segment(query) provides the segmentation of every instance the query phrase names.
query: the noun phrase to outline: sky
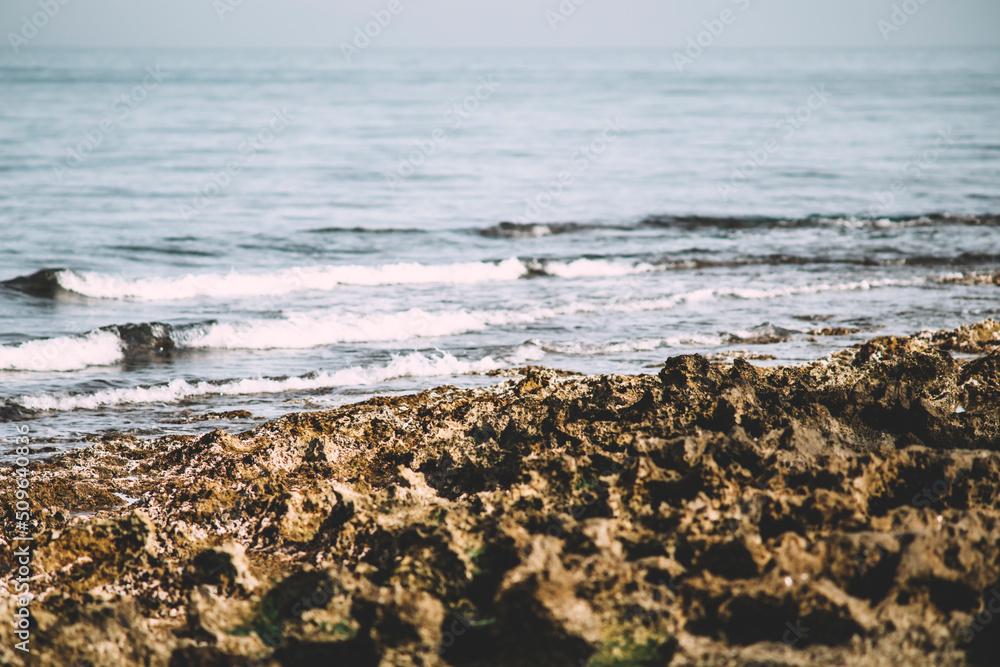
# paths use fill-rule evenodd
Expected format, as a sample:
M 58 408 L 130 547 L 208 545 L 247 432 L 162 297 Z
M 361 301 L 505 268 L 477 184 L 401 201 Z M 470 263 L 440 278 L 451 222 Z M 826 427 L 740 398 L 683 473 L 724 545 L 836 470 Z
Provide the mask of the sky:
M 969 45 L 1000 46 L 1000 2 L 992 0 L 355 0 L 349 2 L 330 0 L 4 0 L 0 6 L 0 27 L 8 43 L 8 54 L 19 37 L 32 36 L 17 45 L 30 48 L 53 46 L 160 47 L 194 48 L 271 47 L 342 48 L 377 14 L 386 25 L 377 27 L 380 47 L 526 47 L 677 48 L 710 27 L 718 30 L 724 9 L 730 22 L 712 39 L 722 46 L 833 46 L 896 47 Z M 52 16 L 36 17 L 37 35 L 25 24 L 47 5 Z

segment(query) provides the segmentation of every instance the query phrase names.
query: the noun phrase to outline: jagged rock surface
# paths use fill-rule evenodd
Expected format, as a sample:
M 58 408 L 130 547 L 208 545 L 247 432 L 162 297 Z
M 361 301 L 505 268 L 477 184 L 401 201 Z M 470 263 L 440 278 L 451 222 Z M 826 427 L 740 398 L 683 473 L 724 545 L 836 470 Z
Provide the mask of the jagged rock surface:
M 987 321 L 951 332 L 877 339 L 804 367 L 757 368 L 741 359 L 726 365 L 695 356 L 672 357 L 656 376 L 580 376 L 531 367 L 494 389 L 462 390 L 447 387 L 410 396 L 377 399 L 321 413 L 295 414 L 239 435 L 216 431 L 200 437 L 113 438 L 31 467 L 36 538 L 31 664 L 44 665 L 669 665 L 1000 664 L 1000 626 L 989 625 L 1000 602 L 1000 354 L 997 322 Z M 5 576 L 0 618 L 0 663 L 27 664 L 13 645 L 13 576 Z M 0 472 L 4 536 L 14 535 L 13 475 Z M 13 547 L 0 544 L 2 572 L 14 570 Z M 955 360 L 948 350 L 983 354 L 975 359 Z M 115 493 L 139 499 L 128 506 Z

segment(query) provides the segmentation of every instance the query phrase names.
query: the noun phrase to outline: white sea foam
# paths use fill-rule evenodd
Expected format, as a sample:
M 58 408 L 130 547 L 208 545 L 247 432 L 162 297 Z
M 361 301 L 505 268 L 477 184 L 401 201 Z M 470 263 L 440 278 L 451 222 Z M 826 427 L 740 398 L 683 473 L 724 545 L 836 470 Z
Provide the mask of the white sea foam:
M 290 314 L 282 318 L 227 322 L 175 330 L 172 334 L 176 347 L 183 349 L 228 349 L 232 350 L 303 349 L 344 343 L 395 342 L 476 332 L 497 326 L 528 324 L 567 315 L 668 310 L 679 306 L 728 298 L 752 300 L 770 299 L 835 291 L 866 290 L 891 286 L 910 286 L 926 283 L 925 279 L 903 281 L 885 280 L 794 287 L 702 289 L 654 298 L 627 299 L 606 303 L 575 301 L 552 308 L 426 311 L 416 308 L 399 312 L 367 314 L 314 312 Z M 0 347 L 0 370 L 51 371 L 68 371 L 122 362 L 124 356 L 122 343 L 114 332 L 99 330 L 78 336 L 68 336 Z M 652 340 L 622 343 L 621 346 L 640 345 L 634 351 L 643 351 Z M 664 338 L 657 345 L 688 344 L 676 339 Z M 596 345 L 593 354 L 616 353 L 600 351 L 603 347 Z M 566 350 L 567 354 L 584 354 Z
M 653 265 L 642 263 L 613 262 L 605 260 L 580 259 L 568 262 L 551 261 L 545 264 L 544 269 L 548 274 L 564 278 L 574 279 L 596 277 L 614 277 L 632 275 L 651 272 L 657 270 Z
M 460 360 L 448 353 L 432 356 L 416 352 L 406 355 L 394 355 L 391 362 L 383 366 L 355 367 L 307 376 L 282 379 L 264 378 L 247 378 L 219 383 L 195 382 L 178 379 L 162 385 L 113 389 L 84 394 L 53 394 L 45 393 L 14 398 L 11 402 L 35 411 L 64 411 L 133 404 L 172 403 L 188 398 L 202 396 L 232 396 L 258 394 L 268 394 L 349 386 L 367 386 L 402 377 L 441 377 L 488 371 L 502 367 L 505 363 L 488 357 L 475 361 Z
M 123 355 L 121 340 L 114 332 L 96 330 L 80 336 L 67 336 L 31 341 L 16 345 L 0 346 L 0 370 L 15 370 L 41 372 L 80 370 L 92 366 L 110 365 L 122 361 Z
M 495 311 L 425 311 L 415 308 L 408 311 L 367 315 L 345 314 L 295 314 L 279 319 L 216 324 L 205 328 L 195 328 L 179 332 L 175 336 L 177 345 L 188 348 L 247 349 L 301 349 L 334 344 L 368 342 L 393 342 L 420 338 L 446 336 L 479 331 L 491 326 L 532 322 L 553 316 L 555 312 L 549 309 L 535 309 L 528 311 L 499 310 Z
M 537 362 L 543 360 L 546 355 L 546 350 L 533 342 L 529 342 L 520 346 L 503 360 L 510 366 L 517 366 L 532 362 Z
M 536 224 L 522 225 L 516 228 L 506 230 L 500 235 L 508 238 L 537 238 L 554 235 L 553 229 L 547 225 L 539 223 Z
M 127 279 L 113 275 L 92 272 L 60 271 L 57 275 L 58 282 L 65 289 L 90 298 L 145 301 L 277 296 L 307 290 L 331 291 L 341 286 L 386 286 L 412 284 L 467 284 L 516 281 L 529 273 L 529 265 L 517 257 L 498 262 L 467 262 L 437 265 L 403 263 L 375 266 L 358 265 L 299 267 L 268 273 L 255 274 L 238 272 Z M 637 274 L 656 270 L 652 265 L 580 259 L 568 262 L 552 261 L 544 263 L 545 272 L 562 278 L 611 277 Z
M 63 288 L 88 297 L 106 299 L 123 299 L 147 301 L 188 299 L 204 297 L 222 298 L 262 296 L 276 296 L 304 290 L 332 290 L 344 285 L 363 286 L 446 283 L 469 284 L 473 283 L 517 280 L 527 272 L 527 266 L 515 257 L 501 262 L 471 262 L 437 265 L 406 263 L 376 266 L 329 266 L 299 267 L 270 273 L 256 274 L 235 272 L 147 278 L 127 280 L 113 275 L 90 272 L 61 271 L 57 276 Z
M 576 356 L 610 355 L 652 351 L 663 348 L 669 348 L 685 346 L 694 347 L 712 347 L 722 345 L 724 341 L 719 335 L 703 334 L 694 334 L 687 336 L 680 336 L 645 338 L 632 340 L 600 343 L 590 343 L 582 341 L 546 341 L 536 343 L 547 352 Z
M 693 303 L 711 300 L 717 298 L 718 292 L 712 289 L 702 289 L 689 292 L 654 298 L 628 299 L 611 304 L 607 309 L 612 312 L 636 312 L 666 310 L 672 309 L 684 303 Z
M 264 319 L 221 323 L 177 329 L 170 333 L 177 349 L 267 350 L 272 349 L 302 349 L 346 343 L 395 342 L 476 332 L 495 326 L 526 324 L 576 310 L 571 308 L 548 309 L 477 311 L 473 310 L 425 311 L 417 309 L 393 313 L 377 313 L 373 315 L 313 313 L 292 314 L 280 319 Z M 112 331 L 96 330 L 86 334 L 33 341 L 18 345 L 0 346 L 0 369 L 40 372 L 80 370 L 92 366 L 117 364 L 125 360 L 124 347 L 118 335 Z
M 768 288 L 735 288 L 713 289 L 709 288 L 652 299 L 638 299 L 619 302 L 608 308 L 613 311 L 628 312 L 666 310 L 685 303 L 695 303 L 709 301 L 721 298 L 732 298 L 750 300 L 762 300 L 831 292 L 854 291 L 864 291 L 886 287 L 909 287 L 928 283 L 926 278 L 908 280 L 882 280 L 860 281 L 847 283 L 819 284 L 790 287 Z
M 884 287 L 913 286 L 926 283 L 926 278 L 906 280 L 894 280 L 890 279 L 857 281 L 848 283 L 818 284 L 793 287 L 762 289 L 746 288 L 723 290 L 719 294 L 745 299 L 765 299 L 830 292 L 845 291 L 864 291 Z

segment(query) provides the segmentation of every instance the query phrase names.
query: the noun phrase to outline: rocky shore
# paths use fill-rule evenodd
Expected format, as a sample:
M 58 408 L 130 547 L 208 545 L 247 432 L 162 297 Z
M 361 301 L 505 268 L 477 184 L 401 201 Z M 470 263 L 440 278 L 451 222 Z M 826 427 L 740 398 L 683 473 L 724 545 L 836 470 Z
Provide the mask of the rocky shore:
M 978 665 L 1000 662 L 1000 323 L 988 320 L 953 331 L 878 338 L 803 367 L 758 368 L 743 358 L 716 363 L 695 355 L 670 358 L 658 373 L 640 376 L 584 376 L 537 368 L 511 372 L 494 388 L 467 390 L 446 387 L 403 397 L 379 398 L 325 412 L 291 415 L 247 432 L 145 440 L 118 436 L 28 467 L 34 542 L 30 560 L 30 655 L 17 649 L 16 469 L 0 470 L 3 526 L 0 532 L 0 663 L 5 665 L 292 666 L 303 665 L 383 666 Z

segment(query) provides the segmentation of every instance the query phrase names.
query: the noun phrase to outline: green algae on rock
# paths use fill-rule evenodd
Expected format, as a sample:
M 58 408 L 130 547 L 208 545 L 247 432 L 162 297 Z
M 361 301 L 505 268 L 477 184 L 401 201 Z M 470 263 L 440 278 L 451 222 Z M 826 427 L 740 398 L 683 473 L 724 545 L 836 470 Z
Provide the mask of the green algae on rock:
M 449 387 L 283 418 L 247 432 L 165 437 L 151 442 L 118 436 L 31 466 L 36 529 L 31 665 L 643 665 L 990 664 L 1000 657 L 1000 630 L 983 626 L 991 599 L 1000 600 L 1000 324 L 987 321 L 948 332 L 876 339 L 802 367 L 756 368 L 741 358 L 727 365 L 696 356 L 672 357 L 655 376 L 585 376 L 529 367 L 499 386 L 468 391 Z M 14 647 L 12 595 L 0 607 L 0 663 L 28 664 Z M 5 536 L 14 535 L 13 473 L 0 471 Z M 4 573 L 14 569 L 13 546 L 4 541 L 0 554 Z M 983 355 L 959 361 L 949 351 Z M 0 585 L 12 590 L 15 577 L 6 574 Z

